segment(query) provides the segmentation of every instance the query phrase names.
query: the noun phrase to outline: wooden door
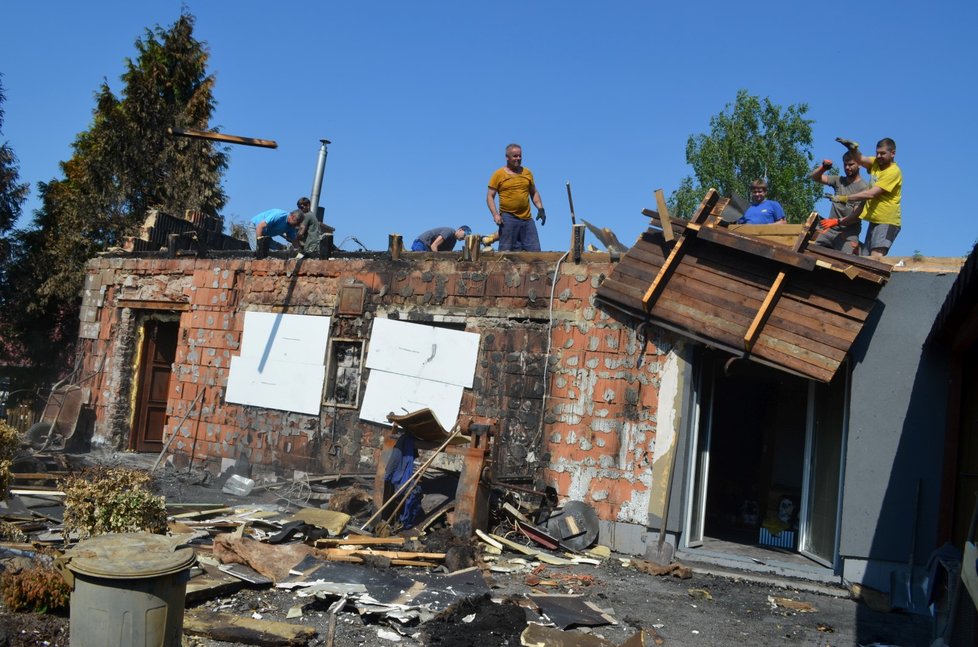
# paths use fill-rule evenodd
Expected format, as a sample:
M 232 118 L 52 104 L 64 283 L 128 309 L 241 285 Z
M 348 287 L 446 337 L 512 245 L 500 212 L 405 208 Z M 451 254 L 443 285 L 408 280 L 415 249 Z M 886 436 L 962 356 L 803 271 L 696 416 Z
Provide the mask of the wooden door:
M 138 452 L 161 452 L 163 445 L 163 430 L 165 421 L 171 368 L 175 358 L 179 323 L 175 321 L 151 321 L 145 323 L 143 344 L 140 357 L 134 423 L 130 440 L 130 448 Z

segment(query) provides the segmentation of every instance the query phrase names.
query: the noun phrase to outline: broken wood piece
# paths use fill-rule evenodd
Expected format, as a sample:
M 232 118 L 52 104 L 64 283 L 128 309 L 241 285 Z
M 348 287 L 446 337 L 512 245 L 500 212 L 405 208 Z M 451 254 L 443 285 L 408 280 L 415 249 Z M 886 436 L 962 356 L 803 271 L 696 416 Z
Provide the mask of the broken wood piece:
M 187 610 L 184 615 L 183 632 L 190 635 L 203 636 L 217 641 L 274 647 L 286 647 L 296 645 L 304 645 L 318 633 L 314 627 L 282 622 L 262 620 L 241 616 L 198 609 Z
M 801 613 L 812 613 L 817 611 L 816 607 L 809 603 L 782 597 L 768 596 L 768 601 L 773 608 L 782 608 Z
M 667 242 L 671 242 L 675 237 L 672 226 L 671 219 L 666 201 L 664 197 L 664 193 L 662 189 L 656 189 L 655 194 L 656 204 L 664 238 Z
M 475 533 L 477 537 L 490 546 L 502 550 L 504 545 L 480 529 L 476 529 Z
M 526 523 L 530 523 L 530 520 L 521 512 L 511 504 L 507 502 L 502 505 L 502 510 L 514 518 L 522 522 Z
M 185 520 L 198 519 L 204 518 L 228 512 L 232 512 L 235 509 L 231 507 L 222 507 L 218 508 L 210 508 L 210 509 L 193 512 L 184 513 L 170 516 L 169 518 L 175 520 L 181 519 Z
M 344 562 L 360 564 L 366 563 L 372 557 L 389 561 L 390 565 L 395 566 L 409 566 L 431 568 L 436 568 L 442 565 L 440 562 L 434 562 L 419 560 L 392 558 L 387 558 L 379 555 L 366 553 L 348 555 L 338 554 L 328 555 L 324 556 L 327 561 L 340 562 Z M 362 556 L 366 554 L 366 559 Z
M 326 641 L 326 647 L 333 647 L 335 638 L 336 620 L 337 613 L 343 609 L 347 601 L 347 595 L 343 595 L 339 599 L 332 603 L 328 609 L 329 617 Z
M 348 545 L 353 546 L 394 545 L 403 545 L 407 540 L 403 537 L 385 537 L 349 536 L 347 537 L 340 537 L 322 538 L 315 541 L 314 546 L 318 548 L 331 547 L 339 547 Z
M 167 133 L 173 136 L 181 136 L 190 138 L 194 138 L 259 147 L 270 148 L 277 148 L 277 143 L 273 140 L 267 140 L 199 130 L 167 127 Z
M 245 587 L 246 581 L 231 574 L 223 572 L 218 568 L 210 565 L 202 565 L 203 573 L 190 579 L 187 583 L 185 601 L 191 604 L 234 594 Z
M 392 551 L 365 549 L 356 549 L 328 548 L 323 551 L 327 556 L 342 555 L 361 555 L 366 554 L 387 557 L 393 559 L 433 559 L 444 560 L 446 553 L 428 552 L 396 551 Z
M 487 535 L 507 548 L 515 551 L 535 558 L 544 563 L 552 565 L 568 565 L 574 563 L 570 560 L 555 556 L 549 553 L 526 546 L 494 534 Z

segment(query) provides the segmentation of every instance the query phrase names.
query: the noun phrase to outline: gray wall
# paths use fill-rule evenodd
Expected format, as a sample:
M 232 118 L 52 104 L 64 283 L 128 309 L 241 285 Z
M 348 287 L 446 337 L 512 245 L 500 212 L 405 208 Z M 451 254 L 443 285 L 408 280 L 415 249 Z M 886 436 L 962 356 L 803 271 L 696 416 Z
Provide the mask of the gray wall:
M 849 424 L 846 458 L 840 552 L 843 558 L 907 563 L 910 554 L 914 512 L 913 498 L 918 481 L 922 484 L 916 523 L 916 564 L 925 564 L 929 553 L 935 548 L 947 397 L 947 374 L 944 360 L 922 346 L 957 274 L 894 272 L 881 294 L 875 311 L 854 345 Z

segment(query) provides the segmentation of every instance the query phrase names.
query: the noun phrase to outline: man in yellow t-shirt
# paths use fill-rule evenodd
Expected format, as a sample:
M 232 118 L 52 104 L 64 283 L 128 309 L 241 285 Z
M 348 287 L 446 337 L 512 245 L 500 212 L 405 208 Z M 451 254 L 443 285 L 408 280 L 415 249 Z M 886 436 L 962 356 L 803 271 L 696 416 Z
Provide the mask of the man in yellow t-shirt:
M 489 181 L 486 201 L 494 221 L 499 228 L 499 251 L 540 251 L 540 245 L 536 227 L 531 217 L 530 199 L 538 209 L 537 218 L 544 226 L 546 218 L 541 196 L 535 185 L 533 175 L 529 169 L 522 166 L 522 150 L 519 144 L 510 144 L 505 148 L 506 166 L 495 171 Z M 497 194 L 499 198 L 499 206 L 497 210 L 496 201 Z
M 873 257 L 881 257 L 886 255 L 901 228 L 902 172 L 894 161 L 896 149 L 894 139 L 884 138 L 877 143 L 875 157 L 863 156 L 859 150 L 858 143 L 837 137 L 838 141 L 848 148 L 853 158 L 870 171 L 870 188 L 847 195 L 836 195 L 829 198 L 834 202 L 866 201 L 865 208 L 860 217 L 870 223 L 862 249 Z

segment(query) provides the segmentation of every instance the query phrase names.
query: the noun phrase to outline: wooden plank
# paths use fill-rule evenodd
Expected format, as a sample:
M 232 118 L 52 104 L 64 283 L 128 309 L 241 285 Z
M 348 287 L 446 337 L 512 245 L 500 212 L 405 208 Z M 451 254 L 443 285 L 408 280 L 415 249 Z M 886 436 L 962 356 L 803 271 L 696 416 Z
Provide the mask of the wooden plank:
M 762 237 L 771 236 L 786 236 L 794 239 L 802 230 L 803 225 L 790 223 L 778 224 L 761 224 L 731 223 L 728 228 L 732 232 L 737 232 L 742 236 Z
M 785 296 L 793 295 L 802 301 L 807 301 L 820 308 L 841 313 L 862 321 L 875 304 L 875 294 L 878 294 L 878 288 L 874 289 L 874 297 L 867 297 L 857 289 L 859 284 L 848 281 L 841 277 L 847 287 L 851 286 L 856 292 L 837 290 L 831 287 L 831 281 L 813 281 L 811 274 L 796 278 L 786 292 Z M 746 262 L 739 263 L 736 259 L 707 247 L 697 251 L 697 255 L 691 258 L 691 262 L 711 266 L 723 266 L 734 272 L 751 273 L 763 282 L 769 274 L 759 269 L 757 265 Z
M 695 237 L 700 228 L 696 226 L 701 224 L 709 217 L 709 212 L 716 203 L 718 196 L 715 190 L 711 189 L 704 198 L 697 213 L 687 225 L 680 240 L 675 244 L 668 257 L 661 268 L 659 273 L 649 287 L 642 300 L 646 310 L 650 310 L 668 280 L 669 276 L 681 259 L 686 247 L 690 245 L 690 240 Z
M 741 322 L 742 326 L 738 334 L 742 334 L 758 310 L 760 301 L 754 298 L 744 298 L 739 295 L 733 298 L 722 289 L 700 282 L 684 282 L 685 275 L 676 274 L 669 286 L 682 295 L 686 302 L 693 301 L 709 304 L 709 308 L 698 303 L 695 307 L 700 310 Z M 771 312 L 771 318 L 763 330 L 772 337 L 786 341 L 816 355 L 828 357 L 834 361 L 840 361 L 844 358 L 851 343 L 852 337 L 847 340 L 832 339 L 834 344 L 824 343 L 815 337 L 822 337 L 815 331 L 807 329 L 803 326 L 794 326 L 789 323 L 795 330 L 789 330 L 784 327 L 774 325 L 771 320 L 779 310 L 775 307 Z M 671 291 L 669 297 L 676 298 Z
M 191 129 L 171 128 L 167 128 L 168 134 L 175 136 L 180 136 L 225 142 L 229 143 L 269 148 L 277 148 L 277 143 L 272 140 L 268 140 L 231 135 L 220 133 Z
M 785 248 L 720 229 L 710 229 L 700 232 L 699 239 L 774 261 L 801 270 L 810 271 L 815 268 L 815 259 L 806 256 Z
M 213 640 L 235 644 L 271 646 L 304 645 L 318 633 L 315 627 L 275 621 L 260 620 L 247 616 L 209 611 L 201 607 L 185 611 L 182 627 L 183 634 L 205 636 Z
M 744 337 L 744 351 L 750 353 L 761 331 L 775 306 L 779 301 L 787 276 L 786 271 L 780 271 L 775 279 Z M 799 253 L 805 250 L 814 232 L 815 223 L 819 214 L 813 211 L 808 218 L 801 233 L 799 233 L 793 246 L 792 251 Z
M 792 299 L 782 299 L 779 303 L 779 309 L 775 315 L 795 324 L 819 331 L 849 344 L 862 328 L 858 321 L 836 313 L 828 313 L 805 302 Z M 762 283 L 751 276 L 745 276 L 723 267 L 686 263 L 678 271 L 700 282 L 744 297 L 759 305 L 761 300 L 758 296 L 763 289 Z
M 643 209 L 642 214 L 650 218 L 650 225 L 664 230 L 661 218 L 659 216 L 658 212 L 647 209 Z M 675 235 L 680 235 L 685 228 L 687 221 L 678 219 L 676 220 L 670 220 L 670 227 Z M 640 234 L 640 238 L 657 236 L 661 237 L 665 234 L 661 231 L 650 230 Z
M 660 221 L 662 226 L 662 231 L 664 239 L 668 242 L 673 240 L 675 236 L 671 223 L 671 219 L 662 189 L 656 189 L 655 194 L 656 204 Z
M 780 297 L 787 275 L 784 271 L 779 272 L 774 281 L 743 338 L 744 350 L 746 353 L 750 353 L 753 346 L 772 309 Z
M 403 545 L 407 540 L 403 537 L 380 537 L 358 536 L 351 535 L 343 538 L 336 537 L 320 538 L 314 542 L 314 546 L 318 548 L 326 546 L 330 546 L 337 547 L 346 545 L 359 546 L 388 545 Z
M 800 253 L 805 253 L 811 239 L 815 233 L 816 225 L 819 215 L 817 212 L 812 212 L 804 224 L 804 229 L 798 235 L 792 247 L 793 251 Z
M 819 246 L 812 246 L 806 252 L 833 261 L 837 261 L 841 265 L 852 265 L 858 268 L 872 273 L 889 277 L 892 269 L 889 264 L 874 260 L 870 257 L 859 256 L 842 252 L 829 247 Z
M 839 272 L 845 275 L 851 280 L 857 278 L 880 285 L 885 284 L 890 275 L 888 271 L 884 273 L 873 269 L 864 267 L 854 261 L 859 258 L 853 255 L 844 254 L 833 249 L 816 245 L 809 248 L 806 252 L 816 258 L 818 267 L 830 271 Z M 849 258 L 838 258 L 838 256 L 848 256 Z
M 611 278 L 606 278 L 598 292 L 598 296 L 609 301 L 616 302 L 629 309 L 634 311 L 636 315 L 641 319 L 644 315 L 644 306 L 642 302 L 642 292 L 637 293 L 627 286 Z
M 659 303 L 665 310 L 660 310 L 658 306 L 650 313 L 654 317 L 660 317 L 688 329 L 692 320 L 710 327 L 703 331 L 724 343 L 741 349 L 743 334 L 751 320 L 752 311 L 746 308 L 738 309 L 719 297 L 700 292 L 696 284 L 685 284 L 678 275 L 671 282 Z M 830 365 L 836 365 L 844 359 L 846 351 L 817 343 L 807 337 L 778 329 L 772 329 L 772 335 L 763 334 L 758 337 L 758 344 L 763 340 L 774 350 L 785 349 L 806 363 L 816 366 L 821 370 Z M 678 318 L 675 313 L 681 314 L 683 318 Z
M 657 274 L 648 288 L 642 299 L 644 306 L 647 311 L 651 310 L 655 302 L 659 297 L 672 272 L 674 271 L 691 240 L 697 230 L 687 227 L 679 241 L 676 243 Z
M 338 556 L 351 556 L 372 555 L 391 558 L 391 559 L 412 560 L 422 559 L 423 560 L 444 560 L 446 553 L 427 552 L 397 551 L 378 550 L 355 548 L 354 549 L 334 548 L 328 548 L 323 551 L 327 557 Z
M 753 351 L 753 355 L 775 361 L 779 364 L 790 367 L 820 381 L 827 382 L 831 380 L 841 362 L 834 362 L 822 363 L 817 356 L 783 340 L 773 339 L 766 335 L 762 335 Z

